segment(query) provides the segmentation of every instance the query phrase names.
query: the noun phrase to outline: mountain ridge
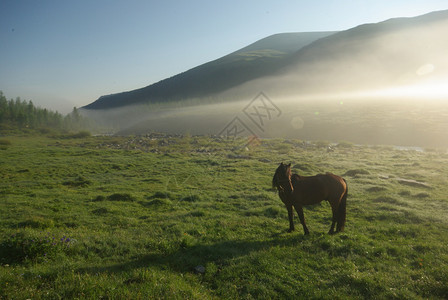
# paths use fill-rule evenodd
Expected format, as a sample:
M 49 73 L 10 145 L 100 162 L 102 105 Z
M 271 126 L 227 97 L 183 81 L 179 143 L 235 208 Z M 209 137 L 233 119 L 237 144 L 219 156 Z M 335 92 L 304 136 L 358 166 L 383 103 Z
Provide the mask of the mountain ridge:
M 448 61 L 444 58 L 448 50 L 448 42 L 442 39 L 443 29 L 448 28 L 448 10 L 428 13 L 417 17 L 393 18 L 377 23 L 362 24 L 347 30 L 337 32 L 333 31 L 300 33 L 283 33 L 271 35 L 227 55 L 142 88 L 130 91 L 104 96 L 84 107 L 89 110 L 117 108 L 136 104 L 157 103 L 164 103 L 209 97 L 246 85 L 254 84 L 252 89 L 266 88 L 279 91 L 279 93 L 311 93 L 317 90 L 340 91 L 356 88 L 361 89 L 378 88 L 389 85 L 411 82 L 423 79 L 415 75 L 417 69 L 425 64 L 433 65 L 435 71 L 425 78 L 438 74 L 448 75 Z
M 98 109 L 113 108 L 140 103 L 167 102 L 191 98 L 202 97 L 221 92 L 253 79 L 266 75 L 284 66 L 279 60 L 282 60 L 310 42 L 335 32 L 307 32 L 305 33 L 284 33 L 271 35 L 229 54 L 217 59 L 203 64 L 145 87 L 120 93 L 102 96 L 94 102 L 82 108 L 87 109 Z M 294 35 L 295 39 L 291 39 Z

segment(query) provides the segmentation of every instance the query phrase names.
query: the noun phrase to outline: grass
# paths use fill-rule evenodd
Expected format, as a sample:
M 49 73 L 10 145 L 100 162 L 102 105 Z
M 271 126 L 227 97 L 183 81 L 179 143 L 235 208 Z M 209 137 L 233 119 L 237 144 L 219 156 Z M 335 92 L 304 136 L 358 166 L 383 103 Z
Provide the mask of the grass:
M 448 211 L 446 176 L 448 172 L 448 155 L 440 152 L 399 151 L 392 148 L 359 146 L 344 142 L 329 153 L 325 147 L 307 145 L 291 140 L 263 140 L 261 144 L 246 150 L 239 148 L 241 142 L 194 136 L 174 138 L 164 136 L 154 139 L 146 137 L 86 137 L 7 137 L 0 160 L 0 298 L 126 298 L 130 299 L 163 298 L 183 299 L 188 298 L 320 298 L 324 299 L 395 298 L 446 298 L 448 294 L 448 222 L 446 218 Z M 311 235 L 304 236 L 297 219 L 297 230 L 289 234 L 286 209 L 270 186 L 273 173 L 280 161 L 292 163 L 295 172 L 307 175 L 328 171 L 344 175 L 349 185 L 346 232 L 332 236 L 326 235 L 330 225 L 330 208 L 327 202 L 304 209 Z M 399 184 L 401 179 L 416 180 L 429 186 Z

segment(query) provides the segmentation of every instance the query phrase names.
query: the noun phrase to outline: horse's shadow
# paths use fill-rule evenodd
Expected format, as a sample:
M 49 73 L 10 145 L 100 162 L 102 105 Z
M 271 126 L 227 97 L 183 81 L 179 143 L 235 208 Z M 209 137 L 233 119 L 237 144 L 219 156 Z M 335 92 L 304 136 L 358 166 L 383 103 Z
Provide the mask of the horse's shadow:
M 218 266 L 223 266 L 228 265 L 231 260 L 236 258 L 245 256 L 251 253 L 268 249 L 272 247 L 281 246 L 293 246 L 308 238 L 302 235 L 292 235 L 284 233 L 273 234 L 269 239 L 263 241 L 253 240 L 230 240 L 209 244 L 199 244 L 187 247 L 180 247 L 175 251 L 162 254 L 163 253 L 148 254 L 129 261 L 108 266 L 100 267 L 96 266 L 78 269 L 78 272 L 83 273 L 95 274 L 102 273 L 119 273 L 131 271 L 135 269 L 157 267 L 157 268 L 173 270 L 182 273 L 191 272 L 195 272 L 195 267 L 200 265 L 205 266 L 209 263 L 213 263 Z

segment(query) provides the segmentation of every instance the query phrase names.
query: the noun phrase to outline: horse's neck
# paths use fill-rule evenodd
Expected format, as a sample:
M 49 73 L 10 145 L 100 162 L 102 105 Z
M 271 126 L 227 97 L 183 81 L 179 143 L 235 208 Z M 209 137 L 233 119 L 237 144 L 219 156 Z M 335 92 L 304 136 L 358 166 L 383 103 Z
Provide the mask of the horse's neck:
M 291 181 L 293 182 L 295 180 L 301 180 L 306 178 L 306 176 L 302 176 L 297 174 L 293 174 L 291 177 Z
M 293 188 L 292 179 L 288 179 L 290 180 L 284 181 L 284 184 L 283 182 L 281 187 L 282 189 L 281 193 L 282 192 L 286 194 L 289 194 L 293 192 Z

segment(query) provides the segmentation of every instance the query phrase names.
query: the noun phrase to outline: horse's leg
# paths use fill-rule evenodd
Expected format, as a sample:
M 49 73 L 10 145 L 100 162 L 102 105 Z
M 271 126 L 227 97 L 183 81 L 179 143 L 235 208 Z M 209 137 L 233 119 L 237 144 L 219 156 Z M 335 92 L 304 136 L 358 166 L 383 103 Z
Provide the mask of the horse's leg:
M 337 203 L 339 202 L 337 201 L 335 201 L 330 198 L 328 201 L 330 203 L 332 210 L 332 222 L 331 227 L 328 233 L 330 234 L 334 234 L 335 233 L 334 230 L 337 220 L 338 207 Z
M 304 216 L 303 209 L 301 205 L 295 204 L 294 206 L 298 214 L 299 218 L 304 230 L 304 234 L 307 235 L 309 234 L 309 231 L 306 225 Z
M 293 209 L 291 201 L 290 202 L 288 198 L 285 194 L 279 193 L 279 196 L 282 201 L 285 205 L 287 209 L 288 213 L 288 217 L 290 226 L 288 232 L 290 232 L 294 231 L 295 227 L 294 229 L 293 213 Z
M 289 222 L 290 226 L 288 232 L 290 232 L 294 231 L 295 227 L 294 229 L 293 213 L 293 209 L 292 205 L 287 205 L 288 214 Z
M 337 212 L 336 210 L 332 208 L 332 222 L 331 227 L 328 233 L 330 234 L 334 234 L 335 233 L 334 230 L 337 219 Z

